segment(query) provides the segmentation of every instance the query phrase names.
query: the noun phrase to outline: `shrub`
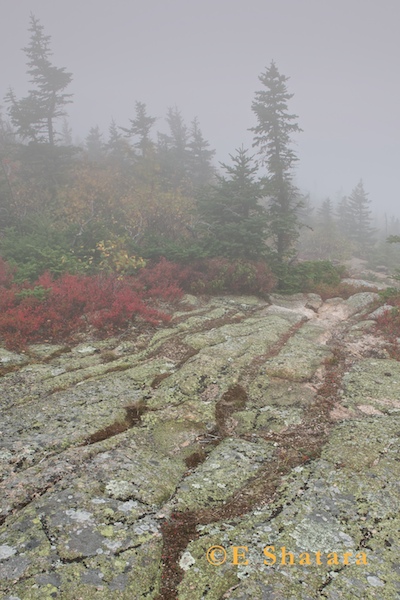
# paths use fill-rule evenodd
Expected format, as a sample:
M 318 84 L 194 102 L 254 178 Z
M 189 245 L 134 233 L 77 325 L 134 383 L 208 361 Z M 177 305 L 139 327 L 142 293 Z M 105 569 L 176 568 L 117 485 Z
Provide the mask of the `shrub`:
M 266 263 L 262 261 L 247 261 L 239 259 L 233 260 L 222 258 L 215 258 L 196 262 L 190 267 L 182 277 L 181 282 L 184 288 L 193 293 L 215 294 L 228 293 L 236 293 L 253 294 L 265 297 L 276 286 L 276 280 L 272 272 Z
M 7 287 L 11 286 L 12 282 L 13 282 L 15 269 L 14 269 L 4 260 L 0 256 L 0 288 L 3 287 Z
M 324 301 L 329 298 L 339 297 L 344 299 L 348 299 L 351 296 L 357 293 L 364 292 L 378 292 L 377 288 L 372 288 L 369 286 L 357 286 L 347 283 L 340 282 L 339 284 L 335 285 L 323 284 L 319 284 L 315 285 L 311 291 L 314 293 L 319 294 Z
M 100 255 L 99 269 L 103 271 L 114 272 L 126 275 L 135 273 L 140 269 L 144 268 L 146 264 L 144 259 L 130 253 L 127 249 L 125 241 L 123 238 L 116 238 L 112 240 L 101 241 L 96 244 L 96 249 Z
M 127 327 L 135 319 L 139 318 L 151 324 L 157 324 L 168 321 L 170 317 L 156 308 L 148 305 L 150 298 L 149 292 L 154 293 L 150 286 L 148 290 L 144 284 L 138 285 L 134 277 L 121 278 L 114 275 L 99 275 L 91 276 L 66 274 L 55 280 L 50 273 L 45 273 L 32 284 L 19 285 L 9 282 L 7 287 L 3 286 L 0 290 L 0 335 L 9 347 L 20 347 L 29 342 L 48 340 L 56 341 L 70 337 L 76 332 L 85 330 L 90 326 L 100 333 L 109 334 Z M 181 296 L 182 292 L 176 285 L 163 287 L 161 282 L 158 288 L 159 296 L 173 300 Z
M 107 335 L 128 327 L 133 321 L 138 319 L 154 325 L 169 321 L 170 317 L 159 309 L 160 301 L 171 303 L 180 298 L 185 290 L 194 293 L 216 294 L 223 293 L 243 293 L 266 295 L 274 287 L 275 279 L 266 263 L 240 260 L 220 259 L 201 260 L 189 267 L 170 262 L 164 259 L 140 269 L 135 275 L 126 275 L 103 273 L 95 275 L 73 274 L 66 273 L 57 278 L 47 271 L 33 282 L 16 283 L 6 262 L 0 260 L 0 335 L 8 347 L 19 348 L 29 342 L 56 341 L 70 338 L 77 332 L 93 329 L 100 334 Z
M 190 268 L 167 260 L 162 258 L 157 262 L 149 263 L 147 267 L 140 270 L 135 278 L 132 279 L 132 283 L 135 289 L 147 299 L 160 299 L 166 301 L 174 300 L 182 295 L 182 288 L 189 277 L 191 272 Z
M 204 245 L 194 238 L 186 238 L 182 237 L 172 240 L 154 236 L 146 235 L 140 245 L 140 253 L 146 258 L 157 260 L 164 258 L 172 262 L 189 264 L 207 257 L 208 255 L 204 248 Z
M 305 292 L 303 293 L 316 292 L 317 287 L 329 286 L 334 287 L 339 285 L 340 281 L 344 274 L 344 268 L 335 266 L 329 261 L 305 261 L 294 265 L 282 265 L 277 269 L 282 271 L 278 273 L 281 291 L 288 293 Z
M 54 275 L 59 275 L 66 272 L 84 272 L 84 266 L 71 251 L 72 235 L 63 230 L 58 230 L 54 224 L 46 226 L 43 224 L 32 231 L 18 231 L 14 228 L 9 228 L 4 231 L 0 244 L 1 254 L 14 268 L 15 280 L 21 283 L 27 280 L 34 281 L 45 271 L 49 271 Z
M 49 289 L 45 288 L 41 285 L 34 286 L 36 287 L 23 289 L 15 293 L 15 298 L 20 301 L 26 298 L 33 297 L 41 301 L 43 301 L 47 298 L 50 291 Z
M 386 336 L 392 340 L 396 340 L 400 335 L 400 290 L 393 288 L 389 288 L 379 293 L 381 298 L 386 304 L 393 306 L 392 310 L 388 310 L 378 317 L 376 321 L 378 327 Z

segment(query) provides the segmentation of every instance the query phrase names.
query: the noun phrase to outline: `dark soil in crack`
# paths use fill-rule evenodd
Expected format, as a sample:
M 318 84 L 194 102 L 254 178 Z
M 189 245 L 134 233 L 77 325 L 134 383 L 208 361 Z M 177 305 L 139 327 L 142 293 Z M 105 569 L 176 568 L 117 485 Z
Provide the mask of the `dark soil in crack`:
M 345 370 L 345 356 L 339 341 L 331 349 L 334 357 L 326 361 L 324 378 L 313 403 L 308 409 L 303 421 L 300 425 L 288 427 L 283 433 L 264 432 L 258 430 L 258 435 L 265 439 L 277 443 L 277 448 L 274 458 L 268 461 L 247 484 L 221 506 L 173 514 L 162 526 L 163 544 L 163 567 L 161 593 L 155 600 L 178 600 L 177 589 L 183 577 L 183 572 L 179 565 L 179 560 L 188 543 L 198 538 L 197 525 L 206 525 L 214 522 L 231 520 L 248 514 L 255 507 L 275 501 L 277 491 L 283 476 L 299 465 L 303 465 L 319 457 L 328 437 L 333 424 L 330 413 L 338 397 L 342 377 Z M 218 445 L 227 434 L 226 428 L 230 417 L 234 412 L 245 408 L 247 395 L 242 385 L 236 385 L 226 392 L 216 405 L 216 419 L 218 427 L 211 442 L 212 447 Z M 302 322 L 292 328 L 289 335 L 285 335 L 285 340 L 278 342 L 268 356 L 277 354 L 290 337 L 302 326 Z M 207 456 L 204 452 L 189 457 L 187 465 L 192 468 L 204 461 Z M 254 434 L 239 436 L 254 442 Z M 323 587 L 330 585 L 328 580 Z
M 108 426 L 92 434 L 87 438 L 79 446 L 91 445 L 105 440 L 124 432 L 131 428 L 140 424 L 141 420 L 141 416 L 150 410 L 143 401 L 141 401 L 124 407 L 126 413 L 124 421 L 116 421 Z

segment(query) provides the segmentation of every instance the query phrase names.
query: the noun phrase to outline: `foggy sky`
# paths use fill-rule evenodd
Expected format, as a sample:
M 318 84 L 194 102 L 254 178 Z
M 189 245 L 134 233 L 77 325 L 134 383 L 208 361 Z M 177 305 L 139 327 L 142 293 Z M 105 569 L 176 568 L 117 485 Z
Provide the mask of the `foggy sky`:
M 205 138 L 217 152 L 217 160 L 226 162 L 240 145 L 251 148 L 252 136 L 248 129 L 255 124 L 251 106 L 255 91 L 261 89 L 258 77 L 273 59 L 282 74 L 289 76 L 288 89 L 294 95 L 289 105 L 290 112 L 296 113 L 303 132 L 296 136 L 296 150 L 299 160 L 296 170 L 296 181 L 301 190 L 320 200 L 328 196 L 335 200 L 339 194 L 349 194 L 361 178 L 375 209 L 400 215 L 400 187 L 398 182 L 400 119 L 400 38 L 399 34 L 400 0 L 143 0 L 0 0 L 0 104 L 10 85 L 19 97 L 27 93 L 26 56 L 20 49 L 28 43 L 29 13 L 33 13 L 52 37 L 53 63 L 73 73 L 73 82 L 66 91 L 74 94 L 73 103 L 67 108 L 74 135 L 84 139 L 91 126 L 98 125 L 107 138 L 111 118 L 125 128 L 134 116 L 134 101 L 146 102 L 149 115 L 158 117 L 155 130 L 168 131 L 164 119 L 168 107 L 177 106 L 188 123 L 197 115 Z

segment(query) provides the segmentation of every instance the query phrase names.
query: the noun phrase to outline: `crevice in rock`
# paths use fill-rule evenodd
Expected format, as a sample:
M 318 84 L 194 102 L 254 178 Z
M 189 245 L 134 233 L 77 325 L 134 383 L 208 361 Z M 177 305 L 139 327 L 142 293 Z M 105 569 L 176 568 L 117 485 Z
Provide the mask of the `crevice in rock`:
M 373 550 L 368 544 L 368 543 L 373 537 L 373 533 L 367 528 L 361 528 L 362 538 L 358 546 L 358 549 L 368 549 L 372 551 Z
M 165 343 L 154 356 L 163 356 L 163 358 L 171 358 L 171 360 L 176 359 L 176 355 L 181 355 L 180 360 L 176 363 L 173 371 L 159 374 L 154 378 L 150 385 L 151 389 L 156 389 L 159 387 L 163 380 L 169 377 L 183 366 L 189 359 L 198 354 L 199 350 L 186 345 L 178 343 L 177 345 L 173 344 L 169 344 Z M 172 353 L 173 357 L 168 355 Z
M 305 323 L 309 321 L 305 316 L 300 321 L 295 324 L 272 345 L 267 352 L 254 358 L 250 365 L 246 368 L 246 374 L 241 377 L 242 383 L 249 383 L 255 375 L 260 367 L 268 360 L 277 356 L 287 343 L 294 335 L 298 331 L 302 328 Z
M 2 525 L 10 515 L 14 514 L 27 506 L 33 501 L 37 499 L 46 493 L 53 486 L 64 478 L 64 473 L 52 479 L 49 484 L 39 489 L 35 489 L 24 501 L 20 503 L 15 505 L 11 511 L 6 514 L 0 516 L 0 525 Z
M 334 578 L 331 574 L 325 580 L 320 586 L 321 587 L 317 588 L 317 592 L 322 595 L 322 597 L 326 598 L 327 596 L 322 592 L 333 582 Z M 337 574 L 341 572 L 345 567 L 343 566 L 337 570 L 333 570 L 333 572 Z
M 9 373 L 17 371 L 21 369 L 21 365 L 10 365 L 6 366 L 1 366 L 0 369 L 0 378 Z
M 42 527 L 42 529 L 46 537 L 50 544 L 51 545 L 53 545 L 54 541 L 51 536 L 48 527 L 47 520 L 44 514 L 40 514 L 39 517 L 40 522 Z
M 187 331 L 181 331 L 174 334 L 173 338 L 169 338 L 159 346 L 153 350 L 148 354 L 147 359 L 160 357 L 175 358 L 177 353 L 181 354 L 180 359 L 175 368 L 178 369 L 184 365 L 191 357 L 199 353 L 200 350 L 192 347 L 181 341 L 187 334 Z M 204 323 L 190 329 L 190 334 L 200 333 L 231 324 L 239 323 L 248 318 L 250 314 L 261 308 L 258 307 L 251 307 L 246 315 L 238 315 L 237 310 L 231 310 L 222 317 L 208 320 Z M 203 314 L 207 314 L 208 310 L 205 310 Z M 173 355 L 171 357 L 171 351 Z
M 121 421 L 116 421 L 108 426 L 92 434 L 87 438 L 78 446 L 84 446 L 94 444 L 103 441 L 126 431 L 140 424 L 142 415 L 151 410 L 142 400 L 138 402 L 124 407 L 125 413 L 125 419 Z
M 14 587 L 16 583 L 21 584 L 41 575 L 46 575 L 55 571 L 43 568 L 32 574 L 30 573 L 25 575 L 21 575 L 17 580 L 12 581 L 12 583 L 6 586 L 1 590 L 4 594 L 8 594 L 12 595 L 15 591 L 15 587 Z
M 85 562 L 88 558 L 88 556 L 84 555 L 86 556 L 78 556 L 73 558 L 61 557 L 60 558 L 60 562 L 63 564 L 84 564 L 87 569 L 87 566 Z
M 204 448 L 199 448 L 201 449 L 197 450 L 185 458 L 185 462 L 186 466 L 190 469 L 194 469 L 195 468 L 204 462 L 207 457 L 207 455 L 203 449 Z
M 169 519 L 164 522 L 161 527 L 161 531 L 163 538 L 163 544 L 162 561 L 163 567 L 160 593 L 154 600 L 175 600 L 177 597 L 177 588 L 183 577 L 183 572 L 179 565 L 179 559 L 181 554 L 190 542 L 198 538 L 196 527 L 198 523 L 196 512 L 185 512 L 183 513 L 172 513 Z
M 171 373 L 161 373 L 155 377 L 149 386 L 153 389 L 157 389 L 163 380 L 171 376 Z
M 207 320 L 203 323 L 191 329 L 191 333 L 199 333 L 228 324 L 240 323 L 252 313 L 256 311 L 260 307 L 249 307 L 246 312 L 249 314 L 238 314 L 238 310 L 234 309 L 228 310 L 226 314 L 221 317 L 216 318 Z M 201 313 L 197 313 L 196 317 L 197 316 L 201 316 L 201 314 L 206 314 L 210 311 L 207 309 Z M 180 322 L 177 318 L 176 323 Z
M 189 543 L 199 537 L 196 526 L 221 521 L 228 521 L 248 514 L 254 507 L 276 501 L 276 493 L 284 475 L 288 474 L 295 467 L 309 463 L 319 457 L 333 425 L 330 415 L 333 404 L 338 400 L 340 385 L 345 367 L 345 356 L 338 342 L 332 349 L 334 359 L 326 361 L 324 378 L 313 403 L 309 408 L 302 423 L 291 427 L 282 433 L 267 432 L 263 435 L 258 431 L 258 435 L 277 444 L 275 457 L 262 466 L 250 480 L 221 506 L 206 508 L 175 514 L 172 521 L 167 521 L 162 525 L 163 545 L 163 575 L 162 590 L 157 600 L 177 600 L 177 588 L 183 577 L 183 572 L 179 565 L 179 558 Z M 245 407 L 247 399 L 246 391 L 239 383 L 227 390 L 217 403 L 216 408 L 217 427 L 212 433 L 210 444 L 215 447 L 228 435 L 227 427 L 229 419 L 234 412 Z M 257 358 L 253 363 L 258 368 L 262 362 L 278 354 L 287 342 L 302 326 L 307 319 L 303 319 L 287 332 L 270 350 L 266 355 Z M 269 520 L 273 519 L 283 510 L 284 504 L 276 506 Z M 321 591 L 331 582 L 329 577 L 321 587 Z M 203 453 L 197 464 L 203 462 L 207 455 Z M 254 440 L 254 436 L 250 436 L 250 440 Z
M 143 542 L 139 542 L 141 543 L 134 544 L 115 550 L 113 553 L 114 556 L 117 557 L 123 554 L 128 551 L 133 550 L 134 550 L 143 546 Z
M 247 394 L 244 388 L 241 385 L 237 384 L 228 389 L 217 402 L 216 405 L 215 414 L 218 434 L 221 440 L 230 433 L 229 420 L 232 414 L 245 408 L 248 400 Z
M 272 459 L 264 463 L 252 479 L 221 506 L 174 514 L 160 526 L 163 539 L 163 575 L 161 592 L 156 600 L 176 600 L 178 586 L 184 574 L 179 565 L 180 556 L 190 542 L 198 538 L 200 534 L 196 530 L 196 525 L 204 525 L 219 521 L 226 521 L 248 514 L 254 507 L 268 504 L 277 499 L 277 491 L 284 475 L 290 472 L 294 467 L 307 464 L 319 457 L 332 426 L 329 414 L 333 404 L 339 400 L 338 396 L 345 358 L 339 344 L 333 350 L 334 358 L 326 361 L 324 379 L 318 387 L 314 402 L 309 408 L 301 424 L 289 427 L 280 434 L 266 431 L 238 436 L 253 442 L 257 436 L 276 443 L 276 451 Z M 208 444 L 210 449 L 216 446 L 229 435 L 235 435 L 231 417 L 237 411 L 246 408 L 247 395 L 244 387 L 263 363 L 278 354 L 289 340 L 309 319 L 303 318 L 276 342 L 265 355 L 255 358 L 238 383 L 227 390 L 216 403 L 215 414 L 217 426 L 214 430 L 199 437 L 197 441 L 200 446 Z M 150 409 L 142 402 L 125 407 L 125 417 L 89 436 L 80 446 L 90 445 L 110 438 L 140 424 L 141 416 Z M 151 357 L 168 356 L 170 351 L 177 361 L 177 369 L 198 352 L 181 342 L 182 337 L 188 333 L 184 331 L 167 340 L 151 353 Z M 225 317 L 204 323 L 197 330 L 204 331 L 226 324 L 242 321 L 258 308 L 248 309 L 246 316 Z M 186 458 L 186 464 L 189 469 L 195 468 L 207 458 L 208 453 L 201 447 Z M 65 475 L 61 476 L 41 489 L 30 494 L 28 501 L 18 505 L 13 512 L 17 511 L 42 495 Z M 276 502 L 268 520 L 274 520 L 284 508 L 284 503 L 280 505 Z M 155 376 L 151 385 L 153 389 L 157 388 L 170 373 Z M 81 563 L 88 557 L 78 557 L 71 559 L 62 559 L 63 563 Z M 365 548 L 371 536 L 362 530 L 363 537 L 359 546 Z M 333 581 L 330 575 L 318 590 L 323 590 Z M 109 372 L 127 366 L 110 364 Z M 45 531 L 46 522 L 43 518 L 42 526 L 47 538 L 51 543 L 50 533 Z M 120 549 L 117 555 L 127 550 Z M 0 521 L 4 523 L 5 515 Z

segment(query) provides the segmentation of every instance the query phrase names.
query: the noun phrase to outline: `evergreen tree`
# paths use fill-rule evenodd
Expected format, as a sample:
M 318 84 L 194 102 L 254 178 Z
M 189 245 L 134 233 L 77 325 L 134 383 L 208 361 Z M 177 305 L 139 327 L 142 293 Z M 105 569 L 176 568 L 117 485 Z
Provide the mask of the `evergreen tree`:
M 349 207 L 349 202 L 348 197 L 344 196 L 339 200 L 336 211 L 337 220 L 337 224 L 339 231 L 346 239 L 350 240 L 351 233 L 353 225 L 352 216 Z
M 321 205 L 317 210 L 317 221 L 320 226 L 328 233 L 335 225 L 335 220 L 334 218 L 332 202 L 330 198 L 326 198 Z
M 12 225 L 13 208 L 15 204 L 15 197 L 12 183 L 13 177 L 13 172 L 16 166 L 14 161 L 15 143 L 15 137 L 10 123 L 4 119 L 0 108 L 0 221 L 1 227 Z
M 64 118 L 63 121 L 62 129 L 61 134 L 61 140 L 63 145 L 68 146 L 72 146 L 73 142 L 72 137 L 72 128 L 70 127 L 68 122 L 66 118 Z
M 48 143 L 52 148 L 55 144 L 56 135 L 55 126 L 55 121 L 66 114 L 65 105 L 70 102 L 71 94 L 66 94 L 65 90 L 71 81 L 72 75 L 63 68 L 56 67 L 51 63 L 50 36 L 44 35 L 44 28 L 35 17 L 31 14 L 29 31 L 31 32 L 30 42 L 24 50 L 28 58 L 28 68 L 27 72 L 30 76 L 30 80 L 35 89 L 29 91 L 28 96 L 19 100 L 15 96 L 14 92 L 10 90 L 6 97 L 9 107 L 9 115 L 18 135 L 23 139 L 39 143 Z
M 209 149 L 209 144 L 204 138 L 199 126 L 198 119 L 195 117 L 191 124 L 190 137 L 188 145 L 189 163 L 189 175 L 194 188 L 198 188 L 211 182 L 215 174 L 215 170 L 212 164 L 212 159 L 215 154 L 215 151 Z
M 202 189 L 197 199 L 197 206 L 200 217 L 199 229 L 201 230 L 206 251 L 210 256 L 222 256 L 232 258 L 255 259 L 260 258 L 266 251 L 265 241 L 266 215 L 265 209 L 258 203 L 262 193 L 259 182 L 254 178 L 258 168 L 253 163 L 246 150 L 240 148 L 235 156 L 231 155 L 232 165 L 221 164 L 227 176 L 217 175 L 217 184 Z
M 158 156 L 161 168 L 161 175 L 165 185 L 168 188 L 176 189 L 181 188 L 188 192 L 189 184 L 189 167 L 190 163 L 189 142 L 189 135 L 187 127 L 184 122 L 180 112 L 177 107 L 168 109 L 166 118 L 169 128 L 169 134 L 159 134 L 158 141 Z
M 389 226 L 388 231 L 385 231 L 385 233 L 390 233 L 390 235 L 399 235 L 400 233 L 400 222 L 399 218 L 394 215 L 392 215 L 389 222 Z
M 93 162 L 98 162 L 105 158 L 105 144 L 103 141 L 103 135 L 100 131 L 99 126 L 95 126 L 90 128 L 89 132 L 85 140 L 85 145 L 87 152 L 89 160 Z
M 157 119 L 154 117 L 147 116 L 147 108 L 145 103 L 136 101 L 135 104 L 135 108 L 136 114 L 135 119 L 130 119 L 131 126 L 128 128 L 120 128 L 126 133 L 128 137 L 133 137 L 138 138 L 134 145 L 134 147 L 138 149 L 142 158 L 145 159 L 150 149 L 153 145 L 150 136 L 151 129 Z
M 326 198 L 317 211 L 317 221 L 314 233 L 314 241 L 318 259 L 330 260 L 343 258 L 348 245 L 343 237 L 339 232 L 335 218 L 333 204 L 330 198 Z
M 364 257 L 365 253 L 370 249 L 374 242 L 374 235 L 375 231 L 371 225 L 371 212 L 369 209 L 370 202 L 367 194 L 364 189 L 362 180 L 360 180 L 356 187 L 352 191 L 348 199 L 348 208 L 351 226 L 349 233 L 350 239 L 354 242 L 356 251 L 360 256 Z
M 257 147 L 261 158 L 261 163 L 267 168 L 267 175 L 265 189 L 265 194 L 268 198 L 269 228 L 269 234 L 279 263 L 283 262 L 291 256 L 294 243 L 298 236 L 299 225 L 298 216 L 298 211 L 301 205 L 299 194 L 292 181 L 292 170 L 297 158 L 291 147 L 291 134 L 301 131 L 295 120 L 297 116 L 289 113 L 287 104 L 293 95 L 288 93 L 286 85 L 288 78 L 280 74 L 274 62 L 273 62 L 259 78 L 264 88 L 256 93 L 252 106 L 253 111 L 257 119 L 257 125 L 249 130 L 254 133 L 254 140 L 253 147 Z
M 109 135 L 108 140 L 105 146 L 108 157 L 115 163 L 121 165 L 129 163 L 129 157 L 132 153 L 132 150 L 129 144 L 128 140 L 124 139 L 122 135 L 119 131 L 114 119 L 112 119 L 109 128 Z

